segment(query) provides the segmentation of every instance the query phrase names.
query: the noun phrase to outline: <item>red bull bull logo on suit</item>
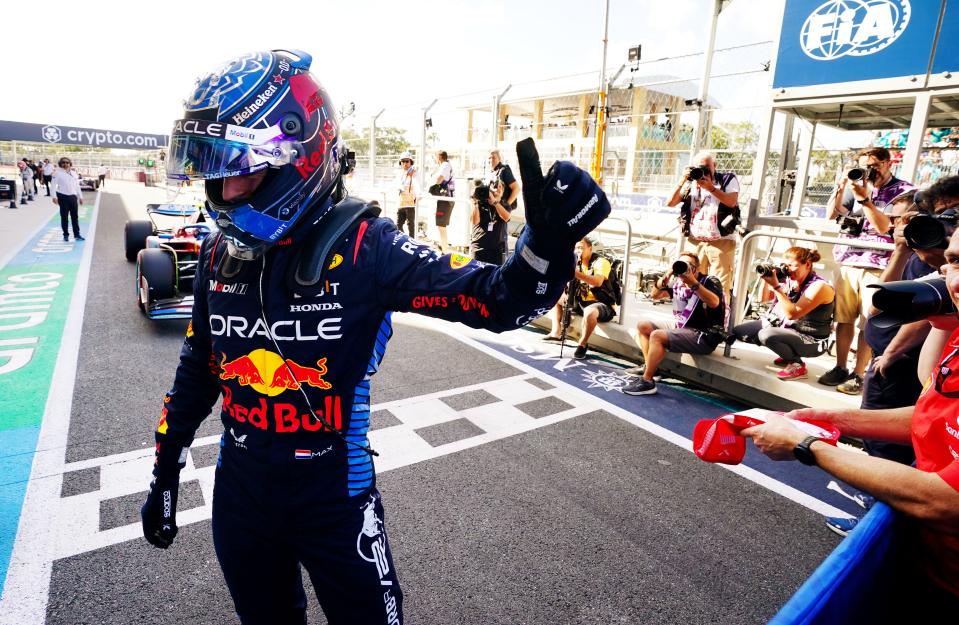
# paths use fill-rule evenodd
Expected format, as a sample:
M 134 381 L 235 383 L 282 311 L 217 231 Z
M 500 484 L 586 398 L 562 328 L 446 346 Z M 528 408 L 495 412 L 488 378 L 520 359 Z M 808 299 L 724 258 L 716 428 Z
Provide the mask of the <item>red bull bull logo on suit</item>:
M 333 386 L 323 378 L 328 372 L 325 357 L 316 361 L 315 366 L 301 365 L 290 359 L 283 359 L 279 354 L 263 349 L 259 349 L 228 361 L 226 354 L 221 354 L 221 361 L 219 365 L 219 378 L 225 381 L 235 380 L 242 386 L 248 386 L 259 393 L 270 396 L 276 396 L 288 390 L 300 390 L 302 384 L 321 390 L 329 390 Z

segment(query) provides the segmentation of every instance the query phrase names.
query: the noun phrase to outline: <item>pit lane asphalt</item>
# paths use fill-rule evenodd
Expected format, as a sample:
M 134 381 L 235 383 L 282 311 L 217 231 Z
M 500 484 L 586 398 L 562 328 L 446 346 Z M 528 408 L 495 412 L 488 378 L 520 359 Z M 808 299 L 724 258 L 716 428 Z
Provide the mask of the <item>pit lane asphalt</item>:
M 408 623 L 527 623 L 765 623 L 836 544 L 817 514 L 735 475 L 698 461 L 693 455 L 602 410 L 381 474 L 377 481 L 386 507 L 386 522 L 405 596 Z M 162 396 L 171 383 L 186 322 L 148 322 L 134 306 L 133 265 L 123 259 L 122 233 L 126 215 L 120 195 L 103 193 L 78 364 L 67 460 L 76 461 L 150 447 Z M 49 624 L 230 623 L 232 606 L 213 552 L 209 520 L 182 527 L 173 548 L 164 553 L 136 539 L 61 560 L 54 563 L 47 615 Z M 382 367 L 373 382 L 373 403 L 411 398 L 444 389 L 499 380 L 519 373 L 515 368 L 438 332 L 398 323 Z M 212 415 L 197 435 L 219 433 L 219 419 Z M 311 623 L 325 623 L 309 587 Z M 134 497 L 125 516 L 136 515 Z

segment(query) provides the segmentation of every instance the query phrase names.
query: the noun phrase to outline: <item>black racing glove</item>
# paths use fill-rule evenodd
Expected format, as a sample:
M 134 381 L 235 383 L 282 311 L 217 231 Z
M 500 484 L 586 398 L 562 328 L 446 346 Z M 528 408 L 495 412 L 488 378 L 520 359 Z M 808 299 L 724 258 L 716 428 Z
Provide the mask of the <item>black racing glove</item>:
M 150 486 L 150 491 L 144 504 L 141 509 L 141 517 L 143 530 L 146 540 L 156 547 L 166 549 L 171 545 L 178 531 L 176 523 L 176 510 L 180 470 L 185 466 L 186 453 L 190 447 L 172 444 L 168 439 L 157 443 L 155 464 L 153 471 L 154 478 Z
M 597 227 L 611 213 L 611 207 L 603 190 L 587 172 L 568 161 L 555 161 L 544 179 L 535 143 L 531 138 L 519 142 L 516 147 L 522 183 L 527 225 L 527 244 L 534 252 L 547 258 L 569 252 L 577 242 Z

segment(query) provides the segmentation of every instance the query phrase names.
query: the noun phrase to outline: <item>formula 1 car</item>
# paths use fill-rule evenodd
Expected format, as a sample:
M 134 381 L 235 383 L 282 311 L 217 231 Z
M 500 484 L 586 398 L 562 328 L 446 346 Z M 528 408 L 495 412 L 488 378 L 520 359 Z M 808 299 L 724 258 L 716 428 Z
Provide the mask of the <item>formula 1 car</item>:
M 124 236 L 127 261 L 136 261 L 136 295 L 138 308 L 150 319 L 182 319 L 191 317 L 193 304 L 193 283 L 202 240 L 215 231 L 215 225 L 205 221 L 202 210 L 191 204 L 151 204 L 146 207 L 149 220 L 131 220 L 126 223 Z M 171 227 L 159 228 L 156 218 L 161 217 L 178 218 L 179 222 Z
M 87 190 L 90 191 L 94 191 L 98 190 L 100 183 L 99 178 L 95 176 L 91 176 L 83 174 L 79 174 L 79 182 L 81 191 Z

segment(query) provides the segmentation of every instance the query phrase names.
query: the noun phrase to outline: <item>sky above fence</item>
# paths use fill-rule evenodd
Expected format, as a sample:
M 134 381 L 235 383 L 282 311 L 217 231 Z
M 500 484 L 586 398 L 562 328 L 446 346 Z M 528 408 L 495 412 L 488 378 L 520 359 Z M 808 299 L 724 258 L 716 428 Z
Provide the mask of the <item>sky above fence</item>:
M 105 1 L 95 3 L 55 0 L 42 3 L 9 2 L 3 9 L 4 34 L 0 39 L 0 55 L 9 70 L 0 102 L 0 119 L 161 133 L 168 132 L 196 78 L 238 54 L 258 49 L 299 48 L 314 55 L 313 70 L 341 109 L 354 101 L 358 116 L 393 106 L 412 106 L 446 96 L 600 68 L 602 54 L 604 0 L 478 0 L 285 3 L 231 1 L 140 3 Z M 701 52 L 705 47 L 712 0 L 610 0 L 608 66 L 625 63 L 629 47 L 642 43 L 644 60 Z M 717 48 L 777 38 L 783 0 L 734 0 L 720 16 Z M 683 75 L 699 75 L 702 57 L 694 57 Z

